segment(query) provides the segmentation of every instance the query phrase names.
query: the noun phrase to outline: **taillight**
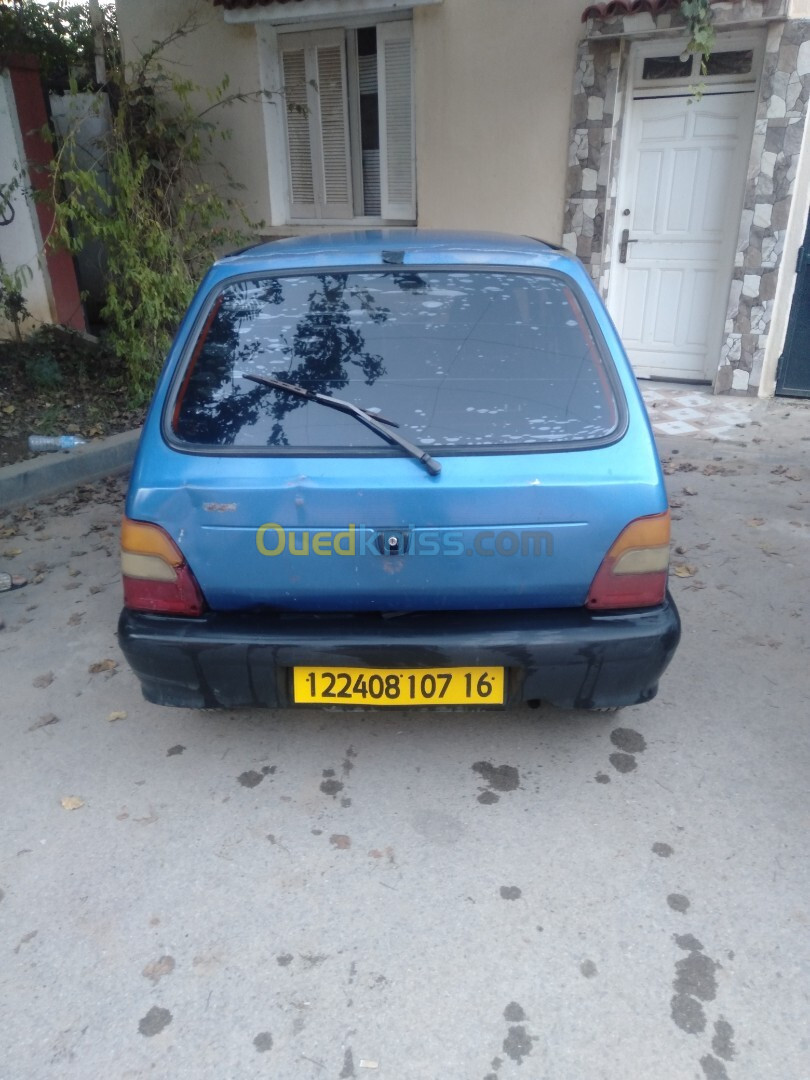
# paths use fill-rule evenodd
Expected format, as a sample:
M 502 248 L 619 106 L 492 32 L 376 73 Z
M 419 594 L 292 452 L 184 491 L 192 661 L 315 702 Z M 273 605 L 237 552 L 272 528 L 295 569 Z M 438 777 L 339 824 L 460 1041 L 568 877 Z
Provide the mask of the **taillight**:
M 204 600 L 192 573 L 176 545 L 163 529 L 156 525 L 132 520 L 125 517 L 122 522 L 121 539 L 121 562 L 124 591 L 124 604 L 129 610 L 195 616 L 201 614 L 204 608 Z
M 592 582 L 586 602 L 588 608 L 601 610 L 653 606 L 660 604 L 665 599 L 669 561 L 670 515 L 668 511 L 661 514 L 637 519 L 626 526 L 609 550 Z

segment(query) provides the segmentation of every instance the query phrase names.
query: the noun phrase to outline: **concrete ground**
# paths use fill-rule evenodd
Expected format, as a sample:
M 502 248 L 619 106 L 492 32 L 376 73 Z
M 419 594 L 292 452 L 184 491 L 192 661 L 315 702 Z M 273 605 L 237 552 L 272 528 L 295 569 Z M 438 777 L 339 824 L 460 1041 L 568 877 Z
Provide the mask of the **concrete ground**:
M 0 1078 L 211 1078 L 450 1080 L 681 1080 L 805 1080 L 810 1074 L 808 1035 L 810 872 L 808 865 L 810 482 L 810 407 L 781 401 L 762 408 L 720 443 L 698 433 L 662 440 L 675 520 L 672 588 L 685 622 L 682 644 L 654 702 L 609 716 L 524 709 L 500 713 L 198 713 L 147 706 L 116 645 L 115 628 L 120 602 L 115 541 L 125 484 L 115 480 L 0 517 L 0 569 L 29 575 L 28 587 L 0 595 L 0 732 Z

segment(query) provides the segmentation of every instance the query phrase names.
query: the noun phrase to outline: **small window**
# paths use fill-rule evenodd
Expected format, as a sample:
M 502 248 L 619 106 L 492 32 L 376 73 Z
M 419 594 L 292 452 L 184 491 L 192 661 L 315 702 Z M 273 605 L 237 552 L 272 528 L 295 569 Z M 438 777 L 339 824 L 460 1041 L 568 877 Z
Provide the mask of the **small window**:
M 293 220 L 333 220 L 368 217 L 410 222 L 415 219 L 415 160 L 412 115 L 412 54 L 410 22 L 397 21 L 356 29 L 339 28 L 282 35 L 280 50 L 286 101 L 286 130 L 290 194 L 290 215 Z
M 732 51 L 712 53 L 706 62 L 705 71 L 705 76 L 736 75 L 750 73 L 753 62 L 753 50 L 743 50 L 739 51 Z
M 461 450 L 589 442 L 611 436 L 618 426 L 618 405 L 608 374 L 609 368 L 570 287 L 560 277 L 542 274 L 401 269 L 389 272 L 338 272 L 270 277 L 227 284 L 217 298 L 190 359 L 174 414 L 173 432 L 181 441 L 203 447 L 232 447 L 247 451 L 297 449 L 302 451 L 380 449 L 380 438 L 351 416 L 252 381 L 249 375 L 264 375 L 345 400 L 395 421 L 403 434 L 421 446 Z
M 691 76 L 693 59 L 691 55 L 684 61 L 678 55 L 672 56 L 648 57 L 644 59 L 642 76 L 643 80 L 656 80 L 680 78 L 687 78 Z

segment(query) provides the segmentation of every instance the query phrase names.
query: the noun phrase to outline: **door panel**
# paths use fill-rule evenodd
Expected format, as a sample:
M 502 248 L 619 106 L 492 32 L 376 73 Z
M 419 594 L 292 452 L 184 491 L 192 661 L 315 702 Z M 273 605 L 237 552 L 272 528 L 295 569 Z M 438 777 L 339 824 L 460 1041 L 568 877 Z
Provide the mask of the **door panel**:
M 699 152 L 693 149 L 677 148 L 672 151 L 672 167 L 671 186 L 668 196 L 667 214 L 665 229 L 666 233 L 688 233 L 691 228 L 691 220 L 695 205 L 695 188 L 700 160 Z
M 688 345 L 699 346 L 706 340 L 710 330 L 712 311 L 712 288 L 714 275 L 712 270 L 697 270 L 691 275 L 692 281 L 692 287 L 690 301 L 691 317 L 689 321 L 685 340 Z
M 718 184 L 708 186 L 705 195 L 705 200 L 701 225 L 704 232 L 717 228 L 717 223 L 723 221 L 726 202 L 728 198 L 727 192 Z M 712 175 L 732 175 L 734 167 L 734 155 L 732 149 L 714 149 L 711 154 L 710 171 Z
M 647 151 L 640 154 L 638 165 L 638 178 L 634 227 L 639 231 L 653 232 L 656 215 L 656 210 L 661 182 L 661 173 L 663 166 L 663 154 L 659 152 L 651 152 Z
M 685 96 L 634 100 L 625 151 L 627 163 L 618 199 L 617 233 L 628 230 L 626 262 L 614 257 L 609 304 L 638 375 L 701 380 L 712 375 L 717 367 L 755 107 L 754 92 L 706 94 L 698 103 Z
M 677 313 L 680 307 L 680 301 L 683 290 L 684 278 L 683 271 L 671 269 L 661 271 L 659 286 L 662 296 L 653 308 L 656 317 L 653 333 L 653 338 L 656 343 L 664 345 L 672 344 L 676 341 L 677 331 Z

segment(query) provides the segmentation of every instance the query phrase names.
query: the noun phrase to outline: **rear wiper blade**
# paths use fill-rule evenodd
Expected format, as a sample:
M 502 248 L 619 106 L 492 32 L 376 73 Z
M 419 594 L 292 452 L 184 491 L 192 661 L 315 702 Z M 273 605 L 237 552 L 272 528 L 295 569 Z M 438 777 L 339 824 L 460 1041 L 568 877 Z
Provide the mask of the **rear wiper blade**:
M 286 392 L 351 415 L 390 443 L 398 446 L 425 466 L 430 475 L 438 475 L 441 471 L 441 465 L 426 451 L 417 446 L 396 431 L 390 430 L 399 426 L 396 422 L 370 412 L 352 403 L 270 377 L 254 374 L 242 373 L 242 378 Z

